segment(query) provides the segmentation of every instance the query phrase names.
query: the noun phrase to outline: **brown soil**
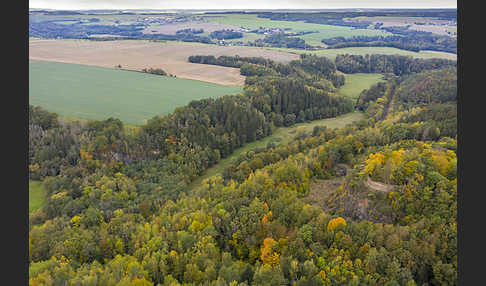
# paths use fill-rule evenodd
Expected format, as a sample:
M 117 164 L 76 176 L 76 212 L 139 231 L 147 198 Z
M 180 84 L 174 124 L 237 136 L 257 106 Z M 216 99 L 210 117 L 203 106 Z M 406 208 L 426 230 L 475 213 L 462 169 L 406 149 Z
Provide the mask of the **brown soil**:
M 373 190 L 377 191 L 390 192 L 394 191 L 395 187 L 394 185 L 387 184 L 379 182 L 373 181 L 368 177 L 367 182 L 368 187 Z
M 98 66 L 112 68 L 120 64 L 123 69 L 138 70 L 145 68 L 160 68 L 178 77 L 204 81 L 225 85 L 243 85 L 245 77 L 240 75 L 239 69 L 235 68 L 189 63 L 186 59 L 192 55 L 213 55 L 217 57 L 223 55 L 232 56 L 236 55 L 243 56 L 259 56 L 282 62 L 288 62 L 298 58 L 298 55 L 284 52 L 255 48 L 222 46 L 193 43 L 169 42 L 164 43 L 132 40 L 105 41 L 69 40 L 29 40 L 29 59 L 36 60 L 53 61 Z

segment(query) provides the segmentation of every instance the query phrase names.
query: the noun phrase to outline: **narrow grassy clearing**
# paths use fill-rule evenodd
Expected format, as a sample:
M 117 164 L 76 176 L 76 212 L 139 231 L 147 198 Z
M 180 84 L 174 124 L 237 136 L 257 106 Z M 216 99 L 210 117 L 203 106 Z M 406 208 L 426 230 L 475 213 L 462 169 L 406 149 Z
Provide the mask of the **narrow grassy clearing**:
M 45 203 L 45 197 L 46 191 L 42 185 L 42 181 L 37 181 L 29 180 L 29 212 L 35 211 L 36 210 L 42 207 Z

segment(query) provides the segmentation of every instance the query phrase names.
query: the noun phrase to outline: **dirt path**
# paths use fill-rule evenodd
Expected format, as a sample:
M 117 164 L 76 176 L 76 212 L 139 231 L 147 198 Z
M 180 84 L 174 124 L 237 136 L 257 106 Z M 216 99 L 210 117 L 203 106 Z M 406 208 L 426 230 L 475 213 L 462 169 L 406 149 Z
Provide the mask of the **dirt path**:
M 370 189 L 377 191 L 387 192 L 391 192 L 395 190 L 395 186 L 393 185 L 383 183 L 374 181 L 372 180 L 368 177 L 367 180 L 367 184 Z
M 388 88 L 389 96 L 388 95 L 388 100 L 385 107 L 384 108 L 383 117 L 382 115 L 382 120 L 385 120 L 388 113 L 389 108 L 394 96 L 396 88 L 396 85 L 394 84 L 392 84 L 391 87 Z

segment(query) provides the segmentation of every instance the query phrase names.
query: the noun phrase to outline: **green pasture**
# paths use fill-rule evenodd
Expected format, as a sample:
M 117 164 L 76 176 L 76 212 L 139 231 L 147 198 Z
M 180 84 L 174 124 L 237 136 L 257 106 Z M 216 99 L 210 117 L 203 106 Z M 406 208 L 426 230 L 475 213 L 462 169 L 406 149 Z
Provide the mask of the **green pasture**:
M 183 106 L 194 100 L 206 98 L 214 98 L 229 94 L 235 94 L 242 91 L 242 86 L 224 86 L 207 82 L 147 74 L 145 73 L 82 65 L 53 62 L 30 61 L 29 66 L 29 104 L 42 106 L 52 112 L 71 117 L 100 120 L 115 117 L 128 124 L 135 125 L 140 125 L 156 115 L 165 115 L 171 112 L 177 107 Z
M 369 73 L 357 73 L 353 74 L 344 74 L 345 78 L 345 84 L 338 89 L 338 93 L 353 99 L 357 99 L 362 91 L 369 88 L 374 84 L 383 81 L 383 74 Z

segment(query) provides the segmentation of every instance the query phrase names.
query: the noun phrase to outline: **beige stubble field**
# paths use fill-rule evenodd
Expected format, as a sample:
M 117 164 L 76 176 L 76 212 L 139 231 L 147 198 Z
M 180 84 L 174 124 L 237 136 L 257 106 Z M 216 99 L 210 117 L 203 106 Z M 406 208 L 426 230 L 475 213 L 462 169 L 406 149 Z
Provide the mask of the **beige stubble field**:
M 190 63 L 186 59 L 192 55 L 213 55 L 217 57 L 223 55 L 232 56 L 236 55 L 243 56 L 259 56 L 282 62 L 288 62 L 300 57 L 295 54 L 258 48 L 234 47 L 178 42 L 155 42 L 135 40 L 105 41 L 71 40 L 29 40 L 29 60 L 51 61 L 89 65 L 113 68 L 120 64 L 123 69 L 138 70 L 145 68 L 161 68 L 167 72 L 181 78 L 193 79 L 225 85 L 240 85 L 244 83 L 245 77 L 240 75 L 239 69 L 235 68 Z

